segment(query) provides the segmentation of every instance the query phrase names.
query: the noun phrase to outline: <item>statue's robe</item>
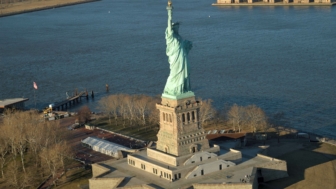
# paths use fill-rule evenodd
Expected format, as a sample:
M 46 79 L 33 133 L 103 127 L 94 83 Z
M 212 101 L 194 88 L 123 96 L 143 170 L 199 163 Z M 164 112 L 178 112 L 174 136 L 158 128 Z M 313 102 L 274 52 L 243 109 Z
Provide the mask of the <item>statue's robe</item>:
M 169 31 L 167 27 L 165 34 L 167 48 L 166 49 L 166 53 L 168 57 L 168 61 L 170 65 L 170 74 L 167 80 L 164 90 L 165 94 L 173 95 L 177 95 L 182 94 L 186 92 L 191 91 L 190 80 L 189 75 L 188 54 L 192 47 L 191 41 L 183 40 L 179 34 L 174 32 L 173 29 Z

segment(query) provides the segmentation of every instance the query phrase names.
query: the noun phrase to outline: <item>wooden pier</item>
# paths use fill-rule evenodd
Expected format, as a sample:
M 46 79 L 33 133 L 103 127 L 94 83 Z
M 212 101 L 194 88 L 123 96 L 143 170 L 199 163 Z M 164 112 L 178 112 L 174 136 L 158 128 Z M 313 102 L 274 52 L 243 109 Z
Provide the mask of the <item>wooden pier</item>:
M 85 91 L 83 91 L 78 94 L 63 101 L 55 103 L 52 107 L 52 110 L 59 111 L 65 110 L 70 107 L 81 102 L 81 98 L 84 97 L 86 97 L 88 100 L 88 93 Z

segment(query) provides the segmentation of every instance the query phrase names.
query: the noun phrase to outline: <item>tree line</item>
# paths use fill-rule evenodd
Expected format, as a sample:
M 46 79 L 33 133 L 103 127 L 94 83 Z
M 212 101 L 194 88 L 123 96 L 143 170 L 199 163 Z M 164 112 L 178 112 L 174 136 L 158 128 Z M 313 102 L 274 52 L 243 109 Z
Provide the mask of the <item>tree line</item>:
M 14 5 L 14 3 L 22 2 L 27 1 L 32 1 L 30 0 L 0 0 L 0 9 L 4 9 L 6 8 Z
M 121 124 L 124 126 L 129 125 L 138 125 L 143 126 L 147 124 L 152 124 L 159 123 L 158 112 L 156 109 L 155 104 L 159 102 L 159 98 L 143 95 L 116 94 L 104 97 L 98 102 L 100 110 L 104 112 L 108 117 L 110 125 L 114 120 L 116 125 Z
M 107 115 L 110 125 L 113 120 L 116 125 L 121 124 L 126 127 L 128 125 L 146 126 L 147 125 L 159 125 L 159 112 L 156 108 L 155 104 L 160 102 L 161 98 L 159 96 L 153 97 L 145 95 L 116 94 L 104 97 L 99 102 L 99 109 Z M 204 100 L 198 99 L 202 104 L 199 117 L 203 126 L 216 122 L 224 123 L 228 127 L 232 127 L 232 130 L 236 132 L 241 132 L 242 130 L 250 132 L 256 132 L 260 131 L 265 132 L 271 126 L 265 112 L 261 108 L 256 106 L 257 105 L 241 106 L 235 104 L 228 108 L 224 111 L 215 109 L 212 105 L 213 101 L 209 99 Z
M 269 125 L 267 117 L 264 111 L 260 108 L 255 105 L 241 106 L 234 104 L 229 110 L 227 113 L 228 123 L 230 125 L 232 125 L 233 130 L 236 131 L 241 132 L 241 130 L 249 131 L 250 132 L 254 132 L 254 133 L 258 131 L 266 132 L 268 129 L 270 125 Z
M 46 0 L 0 0 L 0 10 L 3 9 L 5 9 L 9 7 L 15 6 L 15 3 L 27 2 L 31 3 L 33 2 L 37 2 L 48 1 Z
M 57 121 L 45 121 L 37 111 L 7 111 L 0 121 L 0 164 L 1 176 L 11 188 L 27 188 L 36 187 L 44 177 L 44 179 L 50 175 L 54 178 L 56 177 L 56 173 L 61 170 L 65 170 L 65 162 L 67 158 L 72 158 L 72 151 L 65 141 L 64 132 Z

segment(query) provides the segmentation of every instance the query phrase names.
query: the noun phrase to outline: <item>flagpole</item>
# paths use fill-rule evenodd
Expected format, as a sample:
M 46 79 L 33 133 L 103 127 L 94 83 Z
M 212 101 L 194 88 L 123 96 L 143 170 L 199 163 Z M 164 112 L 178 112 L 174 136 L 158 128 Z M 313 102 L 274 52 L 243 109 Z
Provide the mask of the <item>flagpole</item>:
M 37 85 L 33 80 L 33 84 L 34 96 L 35 108 L 36 110 L 36 95 L 35 90 L 39 89 L 38 88 Z
M 35 89 L 33 89 L 34 91 L 34 96 L 35 108 L 36 110 L 36 100 Z

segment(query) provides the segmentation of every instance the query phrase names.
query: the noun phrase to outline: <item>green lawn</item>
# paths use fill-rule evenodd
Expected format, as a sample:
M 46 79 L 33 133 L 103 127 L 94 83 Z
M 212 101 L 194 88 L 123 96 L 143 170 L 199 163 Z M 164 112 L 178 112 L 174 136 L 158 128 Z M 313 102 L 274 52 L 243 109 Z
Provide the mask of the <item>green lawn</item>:
M 118 133 L 129 136 L 139 139 L 147 141 L 156 141 L 157 139 L 156 135 L 157 135 L 158 130 L 158 126 L 150 125 L 145 125 L 145 126 L 138 124 L 134 121 L 131 125 L 129 121 L 129 120 L 124 120 L 120 118 L 119 118 L 117 123 L 114 119 L 111 119 L 111 124 L 108 119 L 108 118 L 104 117 L 106 118 L 101 118 L 97 120 L 91 122 L 90 125 L 98 127 Z

